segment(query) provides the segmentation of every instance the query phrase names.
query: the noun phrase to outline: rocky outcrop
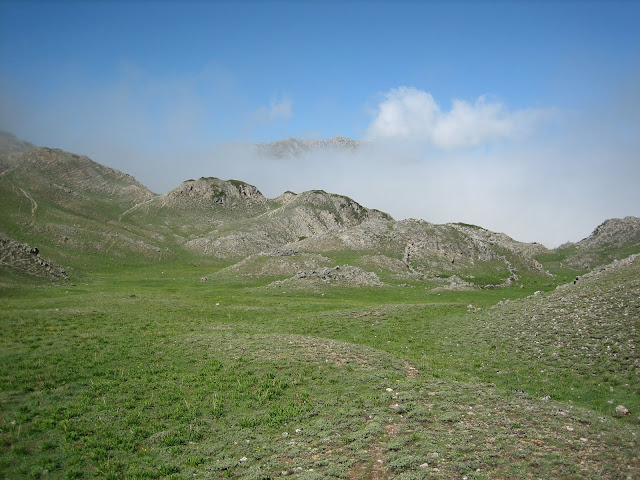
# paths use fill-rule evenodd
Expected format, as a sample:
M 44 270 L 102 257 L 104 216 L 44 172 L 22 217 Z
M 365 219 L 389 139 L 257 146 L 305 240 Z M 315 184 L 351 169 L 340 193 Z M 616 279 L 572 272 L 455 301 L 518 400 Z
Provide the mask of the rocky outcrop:
M 241 181 L 231 180 L 226 181 L 213 177 L 203 177 L 197 180 L 188 180 L 180 184 L 178 187 L 163 195 L 160 201 L 163 206 L 175 206 L 179 207 L 198 206 L 206 207 L 212 205 L 228 206 L 241 203 L 251 204 L 260 203 L 265 203 L 266 199 L 258 189 L 254 186 Z
M 299 284 L 310 281 L 321 281 L 328 284 L 334 283 L 352 286 L 382 286 L 383 284 L 374 272 L 366 272 L 360 268 L 348 265 L 331 267 L 326 267 L 309 271 L 301 271 L 289 279 L 273 282 L 270 286 L 277 286 L 285 284 L 294 283 Z
M 466 281 L 455 275 L 445 278 L 434 278 L 430 281 L 435 284 L 442 284 L 433 289 L 435 291 L 462 291 L 473 290 L 476 286 L 472 283 Z
M 622 219 L 615 218 L 607 220 L 597 227 L 590 236 L 575 244 L 578 249 L 583 250 L 600 248 L 605 247 L 621 247 L 631 245 L 640 245 L 640 218 L 628 216 Z
M 26 244 L 11 239 L 0 232 L 0 266 L 6 267 L 32 276 L 45 277 L 53 279 L 67 279 L 68 275 L 65 269 L 53 262 L 45 259 L 41 257 L 38 248 L 34 248 Z

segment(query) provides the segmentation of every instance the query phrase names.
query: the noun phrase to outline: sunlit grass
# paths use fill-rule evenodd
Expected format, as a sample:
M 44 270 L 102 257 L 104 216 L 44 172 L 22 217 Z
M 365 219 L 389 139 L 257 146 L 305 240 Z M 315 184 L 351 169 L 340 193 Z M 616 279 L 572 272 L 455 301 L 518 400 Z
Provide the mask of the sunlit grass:
M 395 286 L 356 289 L 330 285 L 319 289 L 266 287 L 264 278 L 233 282 L 210 275 L 213 265 L 167 263 L 121 270 L 112 267 L 73 283 L 12 286 L 0 298 L 0 405 L 0 471 L 4 478 L 267 478 L 296 475 L 300 478 L 463 478 L 497 478 L 564 477 L 623 478 L 638 475 L 638 385 L 633 368 L 607 350 L 637 362 L 637 352 L 622 349 L 624 341 L 638 342 L 638 312 L 632 296 L 637 267 L 592 288 L 588 282 L 570 290 L 521 299 L 541 287 L 464 291 L 432 291 L 417 283 L 415 288 Z M 624 306 L 611 310 L 607 304 L 618 281 L 631 289 L 615 295 Z M 618 402 L 627 405 L 634 415 L 618 420 L 612 413 Z M 579 314 L 591 335 L 583 338 L 573 327 Z M 489 307 L 507 299 L 511 303 L 493 310 Z M 561 303 L 571 295 L 576 308 Z

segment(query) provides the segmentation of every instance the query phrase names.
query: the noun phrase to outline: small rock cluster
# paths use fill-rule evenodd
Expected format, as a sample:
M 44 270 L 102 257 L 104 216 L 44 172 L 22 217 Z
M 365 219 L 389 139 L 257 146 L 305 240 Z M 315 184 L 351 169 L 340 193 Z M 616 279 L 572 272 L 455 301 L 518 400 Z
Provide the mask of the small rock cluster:
M 53 262 L 50 262 L 41 257 L 38 248 L 33 248 L 27 244 L 14 241 L 0 232 L 0 265 L 4 265 L 10 268 L 22 271 L 35 276 L 68 279 L 67 271 Z
M 297 254 L 298 252 L 297 250 L 289 248 L 276 248 L 278 249 L 268 250 L 270 251 L 261 252 L 260 255 L 265 256 L 271 257 L 288 256 L 292 256 Z
M 355 286 L 382 286 L 383 284 L 375 272 L 367 272 L 359 268 L 347 265 L 337 266 L 331 268 L 325 267 L 309 271 L 301 271 L 291 278 L 275 282 L 271 285 L 279 285 L 290 282 L 309 280 L 321 280 L 327 283 L 336 282 L 340 282 Z

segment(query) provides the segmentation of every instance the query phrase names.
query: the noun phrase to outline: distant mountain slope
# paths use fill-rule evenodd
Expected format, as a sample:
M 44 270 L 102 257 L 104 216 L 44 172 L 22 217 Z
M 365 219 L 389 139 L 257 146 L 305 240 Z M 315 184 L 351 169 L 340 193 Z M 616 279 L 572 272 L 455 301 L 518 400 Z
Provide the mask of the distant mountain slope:
M 86 157 L 57 149 L 43 148 L 36 148 L 0 156 L 0 174 L 5 179 L 24 184 L 25 188 L 45 193 L 53 199 L 63 203 L 66 207 L 88 200 L 91 196 L 95 200 L 120 205 L 130 205 L 150 198 L 154 195 L 144 186 L 129 175 L 97 163 Z
M 288 274 L 297 266 L 326 268 L 347 263 L 366 272 L 375 272 L 383 282 L 423 282 L 428 285 L 496 288 L 515 284 L 548 283 L 552 271 L 570 275 L 640 251 L 640 219 L 632 217 L 604 222 L 588 239 L 552 251 L 539 244 L 518 242 L 504 234 L 461 223 L 438 225 L 421 220 L 396 221 L 385 213 L 365 207 L 346 196 L 315 190 L 300 193 L 286 192 L 275 198 L 265 198 L 257 187 L 242 181 L 206 177 L 185 181 L 168 193 L 157 196 L 129 175 L 94 162 L 87 157 L 51 148 L 33 148 L 9 135 L 5 135 L 14 151 L 0 155 L 0 231 L 13 240 L 38 247 L 45 256 L 70 269 L 94 268 L 119 262 L 139 264 L 164 259 L 199 259 L 222 267 L 247 259 L 240 270 L 246 273 L 250 265 L 257 265 L 264 277 Z M 324 141 L 291 139 L 266 145 L 278 145 L 291 152 L 317 148 L 357 149 L 357 142 L 338 138 Z M 287 259 L 265 260 L 268 255 L 280 256 L 283 252 Z
M 256 148 L 259 154 L 277 158 L 288 157 L 295 157 L 311 151 L 323 150 L 344 151 L 353 151 L 359 148 L 361 142 L 345 137 L 336 137 L 329 139 L 299 139 L 294 137 L 286 139 L 272 142 L 256 144 Z
M 14 135 L 8 132 L 0 131 L 0 154 L 20 152 L 33 148 L 37 148 L 33 144 L 19 139 Z
M 223 180 L 211 177 L 195 180 L 187 180 L 175 189 L 140 205 L 124 214 L 121 220 L 136 224 L 146 221 L 157 224 L 160 232 L 174 235 L 177 242 L 193 253 L 224 259 L 241 259 L 249 255 L 276 248 L 330 231 L 352 227 L 370 219 L 390 217 L 378 211 L 365 208 L 350 198 L 317 190 L 296 194 L 288 192 L 274 199 L 266 199 L 256 187 L 237 180 Z
M 534 254 L 547 251 L 543 245 L 518 242 L 503 234 L 497 234 L 480 228 L 455 224 L 436 225 L 422 220 L 405 220 L 396 222 L 391 219 L 366 221 L 346 230 L 332 231 L 299 242 L 299 250 L 326 254 L 331 251 L 350 252 L 351 257 L 361 257 L 354 261 L 354 265 L 385 272 L 399 279 L 431 279 L 458 275 L 466 282 L 483 286 L 496 285 L 505 286 L 519 281 L 523 273 L 537 277 L 549 276 L 540 264 L 532 258 Z
M 635 246 L 640 245 L 640 218 L 628 216 L 622 219 L 610 219 L 605 221 L 594 230 L 590 236 L 578 242 L 576 246 L 581 250 L 608 248 L 624 248 L 633 245 Z
M 540 261 L 554 265 L 561 265 L 579 270 L 590 270 L 594 268 L 628 256 L 632 254 L 640 252 L 640 218 L 628 216 L 622 219 L 608 219 L 600 225 L 586 238 L 576 243 L 567 242 L 553 251 L 551 255 L 544 255 L 540 257 Z
M 2 211 L 0 218 L 0 230 L 15 240 L 37 246 L 49 258 L 55 257 L 58 262 L 66 266 L 77 262 L 88 263 L 108 251 L 109 255 L 116 258 L 136 254 L 143 258 L 158 258 L 159 247 L 150 234 L 137 227 L 124 228 L 114 224 L 120 214 L 137 204 L 152 199 L 155 195 L 129 175 L 96 163 L 86 157 L 56 149 L 35 148 L 24 151 L 0 155 L 0 200 Z

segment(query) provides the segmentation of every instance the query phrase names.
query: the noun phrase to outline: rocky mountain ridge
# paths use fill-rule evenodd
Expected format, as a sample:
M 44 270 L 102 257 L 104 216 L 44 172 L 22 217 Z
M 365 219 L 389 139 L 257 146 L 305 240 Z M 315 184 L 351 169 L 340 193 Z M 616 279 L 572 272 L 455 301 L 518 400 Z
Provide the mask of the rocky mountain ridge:
M 258 154 L 276 158 L 291 157 L 296 157 L 312 151 L 323 150 L 352 152 L 360 148 L 361 142 L 345 137 L 338 136 L 330 139 L 301 139 L 292 137 L 287 139 L 271 142 L 259 143 L 255 145 L 256 150 Z
M 578 249 L 583 250 L 606 247 L 621 247 L 629 244 L 640 245 L 640 218 L 628 216 L 620 219 L 616 218 L 606 220 L 600 225 L 587 237 L 574 244 L 570 243 L 562 245 L 567 246 L 575 245 Z
M 548 266 L 569 266 L 577 270 L 594 267 L 640 250 L 640 219 L 633 217 L 605 221 L 587 239 L 552 250 L 539 244 L 519 242 L 504 234 L 461 223 L 438 225 L 422 220 L 396 220 L 383 212 L 365 207 L 346 196 L 315 190 L 300 193 L 286 192 L 275 198 L 266 198 L 258 188 L 243 181 L 204 177 L 184 181 L 178 187 L 162 195 L 155 195 L 129 175 L 96 163 L 86 157 L 56 149 L 34 147 L 0 154 L 0 197 L 3 207 L 0 231 L 15 241 L 38 245 L 60 264 L 78 267 L 89 252 L 96 261 L 146 262 L 180 257 L 186 254 L 198 259 L 211 259 L 241 264 L 247 260 L 267 276 L 292 275 L 293 265 L 300 264 L 303 272 L 344 265 L 344 258 L 355 268 L 374 273 L 384 282 L 421 281 L 441 283 L 443 278 L 456 278 L 455 285 L 491 287 L 506 286 L 533 278 L 543 281 L 550 276 Z M 280 258 L 270 271 L 264 264 L 265 253 L 290 252 L 291 261 Z M 318 143 L 303 143 L 310 148 L 354 144 L 340 138 Z
M 640 250 L 640 218 L 628 216 L 623 218 L 608 219 L 601 224 L 587 237 L 575 243 L 568 242 L 555 249 L 555 252 L 564 257 L 564 263 L 574 268 L 591 269 L 617 259 L 621 259 Z

